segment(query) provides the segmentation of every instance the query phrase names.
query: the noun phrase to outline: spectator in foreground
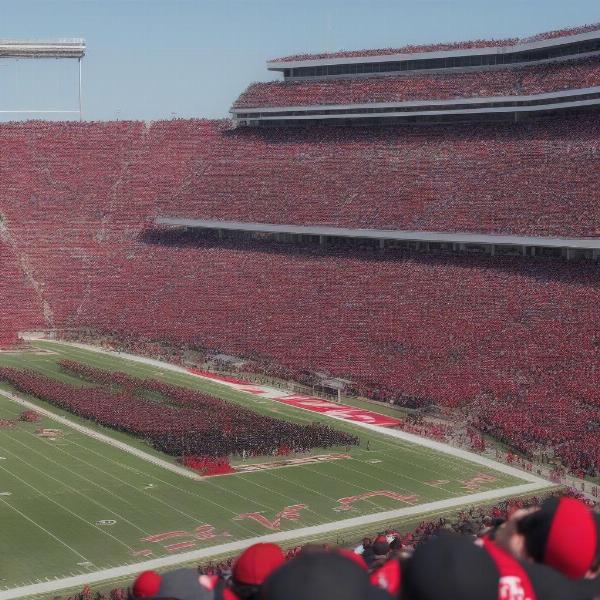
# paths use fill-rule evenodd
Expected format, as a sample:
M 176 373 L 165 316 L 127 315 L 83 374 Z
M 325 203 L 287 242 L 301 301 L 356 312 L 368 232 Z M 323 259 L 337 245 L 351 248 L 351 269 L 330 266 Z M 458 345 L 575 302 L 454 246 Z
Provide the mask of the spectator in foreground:
M 488 540 L 483 546 L 474 544 L 470 539 L 450 534 L 442 534 L 418 547 L 412 558 L 403 565 L 401 600 L 592 600 L 598 597 L 599 587 L 596 581 L 572 581 L 556 571 L 543 565 L 523 563 Z
M 266 543 L 258 543 L 249 547 L 238 557 L 233 566 L 231 581 L 231 588 L 240 600 L 257 600 L 263 583 L 269 575 L 285 562 L 284 552 L 278 544 Z
M 596 577 L 600 569 L 600 517 L 580 500 L 568 497 L 553 497 L 548 499 L 539 507 L 516 512 L 509 520 L 498 528 L 494 536 L 497 544 L 513 554 L 517 558 L 547 565 L 555 569 L 571 579 L 588 578 Z
M 137 577 L 131 589 L 130 597 L 135 600 L 238 600 L 234 593 L 215 577 L 210 577 L 203 575 L 199 575 L 196 569 L 182 568 L 161 575 L 155 571 L 145 571 Z
M 260 599 L 265 600 L 389 600 L 393 598 L 383 590 L 371 585 L 367 572 L 352 560 L 338 553 L 323 551 L 300 555 L 284 565 L 273 573 L 265 582 Z

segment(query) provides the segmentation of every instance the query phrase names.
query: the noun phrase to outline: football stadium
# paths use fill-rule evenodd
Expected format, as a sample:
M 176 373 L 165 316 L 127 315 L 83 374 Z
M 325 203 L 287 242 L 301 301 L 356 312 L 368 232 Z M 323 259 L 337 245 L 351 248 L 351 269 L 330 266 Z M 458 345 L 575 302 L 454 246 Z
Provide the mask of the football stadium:
M 176 118 L 156 121 L 29 120 L 0 123 L 0 600 L 23 598 L 122 599 L 129 598 L 310 600 L 324 598 L 531 600 L 600 598 L 600 519 L 595 511 L 600 473 L 600 24 L 513 38 L 285 56 L 266 60 L 273 80 L 247 84 L 222 120 Z M 88 51 L 84 39 L 0 42 L 2 57 L 75 59 L 80 67 Z

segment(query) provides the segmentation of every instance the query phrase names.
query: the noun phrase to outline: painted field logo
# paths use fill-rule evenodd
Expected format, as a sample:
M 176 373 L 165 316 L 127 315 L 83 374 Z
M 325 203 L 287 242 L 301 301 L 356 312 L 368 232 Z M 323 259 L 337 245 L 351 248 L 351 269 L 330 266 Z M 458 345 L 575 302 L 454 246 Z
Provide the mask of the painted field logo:
M 219 534 L 216 530 L 215 527 L 209 524 L 205 524 L 198 527 L 194 530 L 193 535 L 196 539 L 201 540 L 206 540 L 215 538 L 220 536 L 223 537 L 231 537 L 231 534 L 225 531 Z
M 191 535 L 188 531 L 171 531 L 149 536 L 142 539 L 144 541 L 155 543 L 164 541 L 168 539 L 184 537 L 187 537 Z
M 233 388 L 265 398 L 269 398 L 275 401 L 314 412 L 321 413 L 340 418 L 347 421 L 373 424 L 383 426 L 399 426 L 402 422 L 398 419 L 367 410 L 328 401 L 315 397 L 298 394 L 287 394 L 276 391 L 269 387 L 254 384 L 236 378 L 222 376 L 209 372 L 188 367 L 188 372 L 212 380 L 223 382 Z
M 40 437 L 45 438 L 55 439 L 63 435 L 62 429 L 41 428 L 36 430 L 36 434 Z
M 246 473 L 283 467 L 291 466 L 316 464 L 331 461 L 351 458 L 351 454 L 331 454 L 327 455 L 318 455 L 294 458 L 287 458 L 280 460 L 266 463 L 243 465 L 238 465 L 233 468 L 238 472 L 242 472 Z
M 110 526 L 116 524 L 116 520 L 100 520 L 96 522 L 96 525 L 105 526 Z
M 470 491 L 474 491 L 478 490 L 487 483 L 493 482 L 497 480 L 497 478 L 491 475 L 487 474 L 479 474 L 474 477 L 466 481 L 462 481 L 463 485 L 463 489 Z
M 157 543 L 165 542 L 169 540 L 173 543 L 163 544 L 164 549 L 171 553 L 193 548 L 200 542 L 220 537 L 225 538 L 233 537 L 227 531 L 218 532 L 214 526 L 210 524 L 204 524 L 197 527 L 192 531 L 176 530 L 148 536 L 142 539 L 144 542 Z M 154 553 L 148 549 L 132 552 L 132 556 L 141 556 L 145 557 L 150 556 Z M 172 541 L 178 538 L 189 538 L 186 540 Z
M 336 507 L 332 510 L 339 511 L 346 511 L 354 509 L 354 504 L 359 501 L 375 497 L 385 497 L 408 504 L 413 504 L 418 501 L 419 497 L 416 495 L 408 495 L 386 490 L 381 490 L 379 491 L 368 492 L 358 495 L 338 499 L 339 506 Z
M 236 520 L 250 519 L 259 523 L 268 529 L 276 531 L 281 529 L 281 521 L 284 519 L 292 521 L 298 521 L 300 518 L 300 511 L 308 506 L 304 504 L 299 504 L 286 507 L 274 516 L 276 517 L 271 521 L 260 512 L 248 513 L 241 514 L 233 518 Z

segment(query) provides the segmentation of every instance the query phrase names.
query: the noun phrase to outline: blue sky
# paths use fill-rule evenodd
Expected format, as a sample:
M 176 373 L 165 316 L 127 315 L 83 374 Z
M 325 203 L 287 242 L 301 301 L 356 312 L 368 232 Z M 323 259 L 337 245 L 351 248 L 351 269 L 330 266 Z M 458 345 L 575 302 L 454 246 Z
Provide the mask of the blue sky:
M 250 82 L 278 78 L 265 70 L 265 59 L 296 53 L 392 46 L 480 38 L 520 37 L 554 29 L 600 21 L 600 0 L 159 0 L 0 0 L 0 38 L 24 38 L 85 37 L 89 49 L 83 64 L 85 118 L 95 120 L 188 117 L 224 118 L 231 103 Z M 0 60 L 0 109 L 74 107 L 76 103 L 76 61 L 12 61 Z

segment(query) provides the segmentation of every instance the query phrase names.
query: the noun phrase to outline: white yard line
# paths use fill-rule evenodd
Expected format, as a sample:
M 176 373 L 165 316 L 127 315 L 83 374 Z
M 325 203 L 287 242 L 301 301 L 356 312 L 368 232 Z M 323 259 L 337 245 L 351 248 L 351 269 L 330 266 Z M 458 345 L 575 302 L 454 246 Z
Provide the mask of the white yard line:
M 494 500 L 512 495 L 534 492 L 547 487 L 548 482 L 532 483 L 487 491 L 456 498 L 452 498 L 404 508 L 346 519 L 340 521 L 264 535 L 192 551 L 99 571 L 20 587 L 0 592 L 0 600 L 9 600 L 74 588 L 103 581 L 125 577 L 150 569 L 161 569 L 222 554 L 237 552 L 257 542 L 272 542 L 279 543 L 300 538 L 314 537 L 340 530 L 416 515 L 441 509 L 448 509 L 461 506 L 467 502 L 472 503 Z
M 30 488 L 37 494 L 44 497 L 49 502 L 55 505 L 60 509 L 68 513 L 88 526 L 92 527 L 103 535 L 109 537 L 117 543 L 120 544 L 130 551 L 133 549 L 130 546 L 112 534 L 108 531 L 89 521 L 84 517 L 73 511 L 64 504 L 62 504 L 37 488 L 17 474 L 3 466 L 0 469 Z M 27 465 L 27 461 L 21 460 Z
M 33 410 L 65 426 L 73 429 L 90 437 L 124 451 L 155 465 L 183 476 L 187 478 L 199 481 L 203 479 L 200 475 L 136 448 L 109 436 L 103 434 L 90 428 L 79 424 L 72 421 L 8 391 L 0 390 L 0 395 L 20 405 Z
M 152 533 L 143 529 L 121 514 L 101 503 L 95 498 L 88 495 L 79 489 L 70 485 L 63 480 L 55 477 L 25 460 L 17 454 L 4 450 L 9 455 L 15 456 L 16 460 L 24 463 L 30 468 L 42 473 L 48 478 L 57 482 L 83 498 L 90 503 L 99 507 L 104 511 L 106 515 L 110 514 L 117 517 L 119 521 L 125 523 L 145 535 L 149 535 Z M 26 449 L 45 460 L 63 469 L 65 468 L 64 464 L 52 459 L 51 457 L 37 450 L 16 438 L 15 436 L 8 434 L 11 440 Z M 120 499 L 118 495 L 99 484 L 81 474 L 74 471 L 69 471 L 70 473 L 90 486 L 93 486 L 102 490 L 102 492 L 115 498 Z M 40 441 L 44 444 L 50 444 L 50 442 L 41 439 L 33 433 L 27 434 L 36 441 Z M 47 498 L 46 494 L 42 494 Z
M 3 499 L 0 499 L 7 507 L 11 509 L 33 525 L 38 528 L 71 551 L 75 554 L 80 558 L 87 560 L 85 556 L 70 546 L 64 541 L 54 534 L 48 530 L 24 513 Z

